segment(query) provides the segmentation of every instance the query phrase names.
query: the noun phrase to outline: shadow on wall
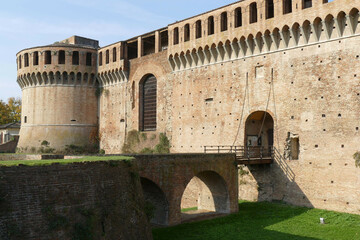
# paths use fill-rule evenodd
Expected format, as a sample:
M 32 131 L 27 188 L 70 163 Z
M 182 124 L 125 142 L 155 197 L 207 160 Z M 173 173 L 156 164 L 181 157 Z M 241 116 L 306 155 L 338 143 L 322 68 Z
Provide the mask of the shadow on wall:
M 295 181 L 295 175 L 283 157 L 276 148 L 274 151 L 274 163 L 270 165 L 259 165 L 249 166 L 248 168 L 251 174 L 255 180 L 257 184 L 257 201 L 268 201 L 283 202 L 300 206 L 310 207 L 314 207 L 303 191 L 300 188 Z M 242 185 L 245 185 L 246 183 L 244 179 L 249 178 L 247 171 L 240 168 L 239 176 L 240 180 L 240 185 L 239 189 L 240 195 L 242 190 Z

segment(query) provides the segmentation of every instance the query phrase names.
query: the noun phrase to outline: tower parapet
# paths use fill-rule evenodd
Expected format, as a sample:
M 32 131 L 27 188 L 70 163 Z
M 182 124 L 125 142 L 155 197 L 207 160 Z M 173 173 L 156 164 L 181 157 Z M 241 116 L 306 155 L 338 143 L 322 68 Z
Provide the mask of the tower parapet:
M 97 100 L 96 91 L 98 84 L 96 79 L 97 67 L 97 54 L 98 42 L 96 41 L 75 36 L 63 41 L 55 43 L 51 45 L 31 48 L 20 51 L 17 55 L 18 72 L 17 77 L 17 81 L 22 90 L 22 123 L 18 147 L 20 151 L 33 152 L 46 149 L 55 149 L 49 151 L 60 152 L 64 150 L 67 145 L 85 146 L 91 143 L 95 144 L 98 124 L 97 113 Z

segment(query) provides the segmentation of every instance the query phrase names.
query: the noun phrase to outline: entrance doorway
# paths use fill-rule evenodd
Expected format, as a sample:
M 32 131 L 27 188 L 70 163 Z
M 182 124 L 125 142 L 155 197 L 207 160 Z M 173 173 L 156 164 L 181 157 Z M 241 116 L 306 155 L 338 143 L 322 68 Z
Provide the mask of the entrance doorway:
M 244 142 L 245 140 L 246 154 L 250 157 L 262 157 L 271 156 L 272 147 L 274 142 L 274 123 L 273 119 L 270 114 L 264 111 L 256 111 L 249 115 L 246 121 L 245 130 L 245 137 Z

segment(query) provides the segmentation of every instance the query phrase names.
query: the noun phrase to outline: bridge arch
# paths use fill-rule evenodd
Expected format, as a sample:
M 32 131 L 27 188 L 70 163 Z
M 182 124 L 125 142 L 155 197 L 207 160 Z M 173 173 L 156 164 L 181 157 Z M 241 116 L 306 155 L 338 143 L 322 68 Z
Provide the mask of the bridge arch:
M 202 215 L 218 213 L 230 213 L 230 199 L 229 194 L 228 187 L 225 180 L 221 175 L 214 171 L 202 171 L 194 176 L 188 183 L 183 193 L 181 200 L 181 208 L 184 213 L 182 218 L 183 222 L 189 219 L 198 217 L 200 213 L 202 217 Z M 189 212 L 186 210 L 191 210 Z
M 169 221 L 169 204 L 165 194 L 161 188 L 155 183 L 147 178 L 141 177 L 140 179 L 144 197 L 145 203 L 146 212 L 150 214 L 150 223 L 156 225 L 160 225 L 164 226 L 168 225 Z

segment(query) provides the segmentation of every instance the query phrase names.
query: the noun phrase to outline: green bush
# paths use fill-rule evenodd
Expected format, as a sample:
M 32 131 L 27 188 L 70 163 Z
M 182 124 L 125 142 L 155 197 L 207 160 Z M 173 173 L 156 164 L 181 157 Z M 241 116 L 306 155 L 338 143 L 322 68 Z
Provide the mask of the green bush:
M 353 156 L 355 160 L 355 165 L 356 167 L 360 167 L 360 152 L 356 152 Z

